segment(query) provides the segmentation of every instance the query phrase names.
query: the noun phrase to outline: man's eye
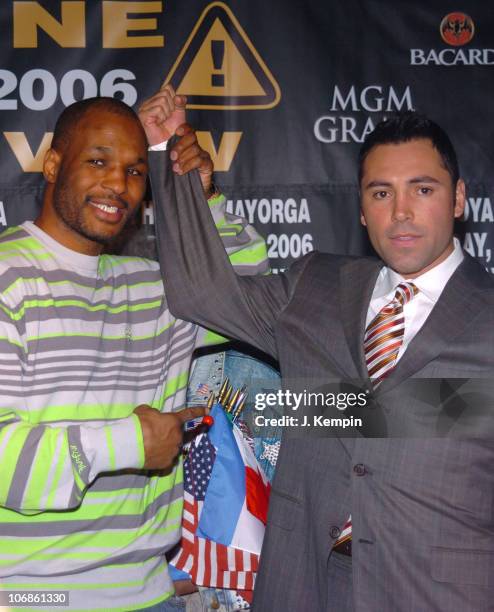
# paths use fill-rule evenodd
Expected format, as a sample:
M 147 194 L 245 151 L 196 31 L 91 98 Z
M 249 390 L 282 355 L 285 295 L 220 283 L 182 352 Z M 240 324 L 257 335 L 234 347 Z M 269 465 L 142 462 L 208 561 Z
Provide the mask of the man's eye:
M 382 190 L 373 193 L 373 198 L 376 199 L 383 199 L 387 197 L 388 193 L 387 191 L 382 191 Z
M 142 174 L 142 172 L 136 168 L 129 168 L 128 170 L 128 174 L 132 176 L 141 176 Z
M 428 195 L 432 193 L 433 191 L 433 189 L 429 187 L 419 187 L 418 192 L 422 195 Z
M 104 161 L 101 159 L 92 159 L 88 162 L 93 166 L 100 167 L 104 166 Z

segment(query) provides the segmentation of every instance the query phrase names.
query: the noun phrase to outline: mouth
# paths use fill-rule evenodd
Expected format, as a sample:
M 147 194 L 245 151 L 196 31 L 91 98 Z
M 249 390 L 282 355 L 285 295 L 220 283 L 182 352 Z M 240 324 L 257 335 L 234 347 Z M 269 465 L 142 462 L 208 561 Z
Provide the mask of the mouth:
M 416 244 L 420 237 L 419 235 L 404 233 L 402 234 L 390 235 L 390 239 L 392 242 L 401 246 L 410 246 Z
M 96 216 L 101 220 L 116 223 L 120 221 L 124 215 L 125 208 L 121 204 L 117 204 L 113 201 L 93 198 L 88 198 L 88 204 L 92 206 L 96 211 Z

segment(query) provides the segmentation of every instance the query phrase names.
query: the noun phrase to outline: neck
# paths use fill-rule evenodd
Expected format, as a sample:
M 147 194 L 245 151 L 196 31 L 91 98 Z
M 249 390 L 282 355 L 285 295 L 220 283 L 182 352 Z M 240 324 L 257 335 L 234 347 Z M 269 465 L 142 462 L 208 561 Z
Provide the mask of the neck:
M 51 199 L 45 194 L 43 206 L 41 213 L 33 223 L 63 246 L 83 255 L 99 256 L 103 250 L 103 245 L 87 238 L 68 226 L 60 217 L 55 210 Z

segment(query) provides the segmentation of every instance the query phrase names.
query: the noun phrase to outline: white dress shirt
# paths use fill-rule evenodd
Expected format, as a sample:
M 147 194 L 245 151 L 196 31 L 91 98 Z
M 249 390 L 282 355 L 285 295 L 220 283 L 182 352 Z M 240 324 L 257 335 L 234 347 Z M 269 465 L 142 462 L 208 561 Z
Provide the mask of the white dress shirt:
M 159 143 L 152 145 L 148 146 L 148 151 L 162 151 L 167 150 L 168 140 L 166 140 Z
M 463 260 L 464 256 L 458 239 L 454 237 L 454 250 L 444 261 L 418 277 L 414 279 L 409 279 L 408 282 L 413 282 L 419 290 L 418 294 L 410 301 L 404 305 L 404 315 L 405 323 L 403 343 L 399 350 L 396 362 L 400 359 L 409 344 L 426 321 L 449 279 Z M 397 285 L 408 280 L 385 265 L 381 270 L 378 276 L 369 305 L 366 321 L 366 328 L 379 311 L 394 298 Z

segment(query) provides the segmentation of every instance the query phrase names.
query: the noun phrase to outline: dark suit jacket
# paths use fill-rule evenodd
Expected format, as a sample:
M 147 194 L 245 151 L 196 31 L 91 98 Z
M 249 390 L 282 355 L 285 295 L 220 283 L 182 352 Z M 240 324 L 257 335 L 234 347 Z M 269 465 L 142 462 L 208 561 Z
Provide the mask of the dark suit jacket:
M 289 435 L 282 445 L 272 491 L 268 523 L 254 601 L 256 610 L 263 612 L 346 610 L 341 585 L 327 583 L 332 543 L 351 512 L 353 522 L 353 607 L 360 612 L 435 611 L 474 612 L 494 610 L 494 442 L 491 434 L 477 435 L 476 424 L 467 421 L 468 436 L 456 435 L 457 421 L 430 401 L 430 394 L 442 397 L 445 383 L 431 384 L 438 379 L 491 378 L 494 367 L 494 284 L 482 267 L 467 255 L 444 289 L 440 299 L 392 373 L 372 396 L 386 438 L 372 439 L 359 430 L 348 437 L 302 439 Z M 371 391 L 362 349 L 367 308 L 381 263 L 377 260 L 312 253 L 295 263 L 286 274 L 269 277 L 237 277 L 233 272 L 216 233 L 196 176 L 173 177 L 163 169 L 162 160 L 154 155 L 152 181 L 157 210 L 157 228 L 164 281 L 171 311 L 176 315 L 253 344 L 278 359 L 286 385 L 295 379 L 309 385 L 321 380 L 346 379 Z M 424 378 L 432 388 L 431 393 L 410 392 L 410 383 Z M 483 423 L 488 429 L 492 422 L 489 405 Z

